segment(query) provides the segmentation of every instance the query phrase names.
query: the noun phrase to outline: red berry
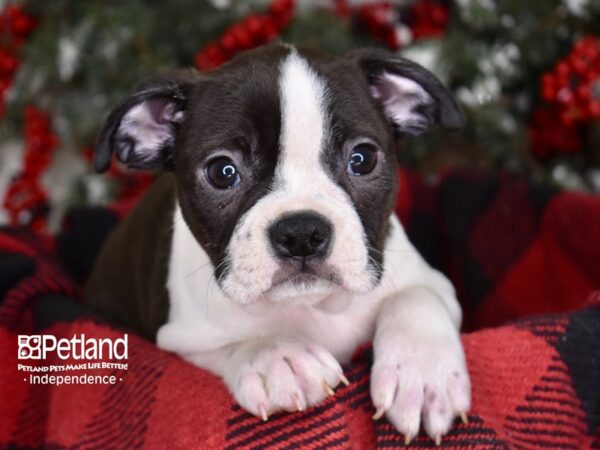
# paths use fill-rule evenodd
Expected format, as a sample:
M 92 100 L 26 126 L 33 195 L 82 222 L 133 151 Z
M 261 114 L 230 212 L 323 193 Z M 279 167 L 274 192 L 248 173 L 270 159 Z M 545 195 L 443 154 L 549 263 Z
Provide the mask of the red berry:
M 541 82 L 543 94 L 543 98 L 547 101 L 553 100 L 556 93 L 556 80 L 552 73 L 545 73 L 542 77 L 542 82 Z
M 583 78 L 586 82 L 590 82 L 593 83 L 599 81 L 600 81 L 600 67 L 598 68 L 592 68 L 586 72 L 583 76 Z
M 278 31 L 272 19 L 268 18 L 270 19 L 265 20 L 263 27 L 261 30 L 261 34 L 266 42 L 270 41 L 278 36 Z
M 36 24 L 35 20 L 31 17 L 27 15 L 22 15 L 12 21 L 11 25 L 12 33 L 17 36 L 24 37 L 28 36 L 35 28 Z
M 235 53 L 237 50 L 237 45 L 236 38 L 234 34 L 234 28 L 232 27 L 225 32 L 219 40 L 219 45 L 226 53 L 231 54 Z
M 236 50 L 245 50 L 250 48 L 253 46 L 253 42 L 252 37 L 247 28 L 241 25 L 239 25 L 232 28 L 231 32 L 235 40 L 236 46 Z
M 556 100 L 560 103 L 568 105 L 573 103 L 574 101 L 574 97 L 572 91 L 568 88 L 563 88 L 558 91 L 556 98 Z
M 350 15 L 351 11 L 351 10 L 350 6 L 346 0 L 334 0 L 336 14 L 340 16 L 341 17 L 346 17 Z
M 246 27 L 249 33 L 253 35 L 258 35 L 263 25 L 263 20 L 260 15 L 252 14 L 247 17 L 243 23 Z
M 14 56 L 7 51 L 0 50 L 0 75 L 4 74 L 7 75 L 12 75 L 19 65 L 19 60 Z
M 600 55 L 600 49 L 598 45 L 593 45 L 595 46 L 590 46 L 584 49 L 583 55 L 587 57 L 588 59 L 592 61 L 599 57 Z
M 556 71 L 559 77 L 567 77 L 570 75 L 571 71 L 568 64 L 564 61 L 562 61 L 556 66 Z
M 440 5 L 435 5 L 437 6 L 434 6 L 431 12 L 431 18 L 434 23 L 442 26 L 446 24 L 449 15 L 448 10 L 444 7 Z
M 2 94 L 7 90 L 9 89 L 12 83 L 12 78 L 11 78 L 7 76 L 0 76 L 0 94 Z
M 593 100 L 588 104 L 587 111 L 591 118 L 598 119 L 600 118 L 600 100 Z
M 196 67 L 200 70 L 209 70 L 217 67 L 224 63 L 227 59 L 223 49 L 215 43 L 209 43 L 201 52 L 196 55 L 195 60 Z
M 386 43 L 391 49 L 396 50 L 400 48 L 400 43 L 395 29 L 391 28 L 390 28 L 386 31 L 384 39 Z
M 294 0 L 276 0 L 271 3 L 269 10 L 271 14 L 277 15 L 284 14 L 290 10 L 294 7 Z
M 586 71 L 587 67 L 587 64 L 585 60 L 581 57 L 577 55 L 571 55 L 569 58 L 569 63 L 570 69 L 578 75 L 582 75 Z
M 576 92 L 576 96 L 578 100 L 589 100 L 591 93 L 589 86 L 585 85 L 581 85 L 577 87 Z
M 10 4 L 10 5 L 6 7 L 6 13 L 9 20 L 13 21 L 17 19 L 23 15 L 23 14 L 20 8 L 15 4 Z

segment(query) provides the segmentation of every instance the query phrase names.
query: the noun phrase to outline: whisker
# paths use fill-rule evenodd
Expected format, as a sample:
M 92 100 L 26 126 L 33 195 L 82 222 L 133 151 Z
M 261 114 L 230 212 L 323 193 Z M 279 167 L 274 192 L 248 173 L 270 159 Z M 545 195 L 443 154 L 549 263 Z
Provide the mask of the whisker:
M 371 246 L 368 246 L 367 244 L 367 249 L 370 251 L 380 254 L 382 256 L 384 256 L 384 253 L 378 250 Z
M 184 220 L 182 216 L 179 216 L 177 219 L 172 221 L 168 228 L 168 231 L 173 231 L 175 227 L 176 224 Z
M 195 269 L 187 274 L 184 278 L 186 279 L 190 277 L 192 275 L 202 270 L 208 266 L 211 265 L 211 261 L 208 261 L 208 262 L 199 267 L 200 268 Z
M 407 249 L 403 250 L 386 248 L 385 251 L 388 251 L 398 253 L 417 253 L 415 249 Z
M 213 275 L 209 278 L 206 289 L 204 298 L 205 310 L 206 315 L 208 318 L 210 303 L 212 298 L 212 294 L 213 290 L 219 287 L 219 283 L 225 275 L 225 271 L 221 272 L 217 278 L 215 278 L 214 274 L 222 267 L 229 263 L 230 263 L 230 258 L 227 254 L 224 259 L 217 265 L 213 272 Z
M 392 262 L 390 261 L 387 262 L 387 267 L 384 267 L 384 263 L 377 261 L 370 255 L 368 255 L 369 261 L 376 266 L 382 274 L 382 278 L 381 279 L 387 286 L 391 290 L 396 289 L 393 282 L 394 276 L 396 272 L 396 268 Z M 391 269 L 391 275 L 390 279 L 386 279 L 383 275 L 386 268 Z M 370 246 L 367 246 L 368 249 L 375 252 L 380 254 L 380 255 L 384 256 L 384 253 Z
M 214 276 L 210 276 L 206 285 L 203 304 L 204 304 L 205 314 L 205 315 L 208 319 L 210 309 L 211 295 L 211 289 L 212 285 L 215 281 L 214 282 L 215 278 Z

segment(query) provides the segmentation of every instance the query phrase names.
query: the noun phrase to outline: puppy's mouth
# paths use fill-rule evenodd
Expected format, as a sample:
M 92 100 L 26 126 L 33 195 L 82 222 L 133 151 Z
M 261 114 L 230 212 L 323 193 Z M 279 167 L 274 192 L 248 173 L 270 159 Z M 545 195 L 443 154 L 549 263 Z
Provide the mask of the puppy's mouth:
M 272 282 L 272 288 L 285 284 L 298 285 L 305 285 L 321 281 L 326 281 L 334 284 L 341 285 L 339 278 L 333 270 L 316 269 L 305 264 L 298 268 L 283 268 L 279 270 L 274 274 Z
M 295 297 L 300 298 L 311 296 L 319 297 L 342 285 L 340 278 L 335 270 L 325 265 L 313 265 L 305 263 L 299 264 L 287 264 L 282 266 L 273 276 L 271 286 L 266 295 L 273 300 L 278 301 L 286 299 L 291 299 Z

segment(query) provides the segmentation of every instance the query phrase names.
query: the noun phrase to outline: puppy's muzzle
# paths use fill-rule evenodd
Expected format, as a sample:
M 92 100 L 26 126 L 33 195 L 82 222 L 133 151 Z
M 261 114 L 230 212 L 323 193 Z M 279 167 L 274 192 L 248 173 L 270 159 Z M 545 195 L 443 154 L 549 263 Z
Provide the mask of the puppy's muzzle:
M 271 225 L 268 231 L 269 240 L 274 253 L 279 258 L 285 260 L 296 260 L 303 263 L 310 259 L 324 258 L 327 254 L 333 237 L 333 230 L 332 226 L 328 220 L 322 216 L 312 211 L 304 211 L 300 212 L 289 213 L 281 217 Z

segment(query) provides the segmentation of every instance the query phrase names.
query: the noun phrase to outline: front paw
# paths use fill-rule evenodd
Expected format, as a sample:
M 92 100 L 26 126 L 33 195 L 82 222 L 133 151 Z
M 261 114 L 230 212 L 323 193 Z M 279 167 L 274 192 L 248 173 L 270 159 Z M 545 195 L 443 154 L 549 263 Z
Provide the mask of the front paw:
M 341 367 L 335 358 L 323 347 L 291 338 L 278 338 L 274 340 L 265 340 L 244 346 L 236 351 L 235 359 L 237 363 L 233 370 L 233 376 L 225 378 L 238 403 L 249 412 L 266 420 L 270 414 L 280 411 L 300 411 L 323 400 L 329 395 L 335 395 L 333 390 L 340 382 L 348 384 Z
M 444 338 L 416 338 L 397 334 L 380 340 L 375 348 L 375 358 L 371 378 L 371 396 L 376 410 L 374 418 L 378 419 L 385 413 L 388 419 L 404 436 L 407 444 L 417 435 L 422 422 L 426 433 L 439 445 L 442 436 L 448 432 L 455 417 L 460 416 L 465 423 L 471 400 L 470 383 L 463 351 L 457 335 Z

